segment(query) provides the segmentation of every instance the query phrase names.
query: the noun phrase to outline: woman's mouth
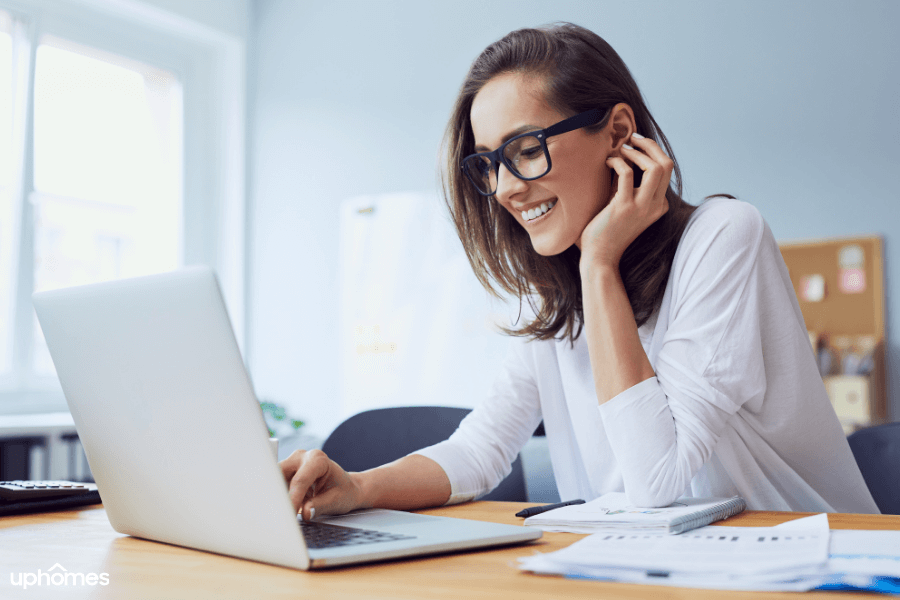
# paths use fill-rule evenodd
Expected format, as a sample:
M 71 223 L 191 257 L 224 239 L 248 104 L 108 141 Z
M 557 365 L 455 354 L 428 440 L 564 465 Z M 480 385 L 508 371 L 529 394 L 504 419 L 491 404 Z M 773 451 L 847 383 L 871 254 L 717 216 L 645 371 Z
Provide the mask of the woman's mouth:
M 557 201 L 553 200 L 551 201 L 542 203 L 539 206 L 529 210 L 521 212 L 522 219 L 527 223 L 531 223 L 541 219 L 554 207 Z

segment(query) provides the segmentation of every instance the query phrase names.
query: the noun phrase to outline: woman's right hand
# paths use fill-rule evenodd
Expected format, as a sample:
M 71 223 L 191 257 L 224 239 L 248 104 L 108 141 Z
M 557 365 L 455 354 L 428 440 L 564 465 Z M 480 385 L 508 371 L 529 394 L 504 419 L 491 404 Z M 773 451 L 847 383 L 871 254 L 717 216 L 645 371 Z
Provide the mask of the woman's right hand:
M 320 450 L 297 450 L 279 464 L 289 488 L 289 495 L 295 511 L 301 514 L 302 520 L 310 520 L 316 515 L 326 515 L 343 514 L 359 508 L 363 508 L 363 495 L 360 485 L 354 476 L 343 469 Z

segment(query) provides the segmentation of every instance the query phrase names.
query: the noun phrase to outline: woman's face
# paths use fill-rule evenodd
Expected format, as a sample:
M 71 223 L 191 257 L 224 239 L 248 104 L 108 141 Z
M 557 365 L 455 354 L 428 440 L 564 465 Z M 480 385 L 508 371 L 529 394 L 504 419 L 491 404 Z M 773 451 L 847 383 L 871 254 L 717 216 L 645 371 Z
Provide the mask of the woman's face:
M 573 245 L 580 246 L 580 236 L 587 225 L 606 205 L 610 199 L 611 170 L 605 163 L 613 148 L 612 137 L 603 130 L 593 133 L 580 129 L 546 139 L 552 163 L 551 171 L 537 180 L 524 181 L 512 175 L 503 164 L 499 168 L 496 199 L 528 233 L 536 253 L 547 256 L 559 254 Z M 478 93 L 473 100 L 470 116 L 475 142 L 475 152 L 493 151 L 509 138 L 526 131 L 546 128 L 568 117 L 551 108 L 543 99 L 540 79 L 519 73 L 509 73 L 492 78 Z M 552 209 L 531 221 L 522 213 L 552 203 Z

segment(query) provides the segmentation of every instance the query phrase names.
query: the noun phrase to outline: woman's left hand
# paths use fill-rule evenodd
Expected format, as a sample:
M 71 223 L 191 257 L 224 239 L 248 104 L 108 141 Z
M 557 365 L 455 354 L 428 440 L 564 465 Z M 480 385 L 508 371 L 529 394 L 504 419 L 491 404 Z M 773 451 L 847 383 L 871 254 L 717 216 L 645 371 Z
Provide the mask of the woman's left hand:
M 619 262 L 626 248 L 646 229 L 666 213 L 668 209 L 666 194 L 675 162 L 652 140 L 634 133 L 630 138 L 634 148 L 622 147 L 621 156 L 613 155 L 607 159 L 606 164 L 616 171 L 617 177 L 610 201 L 588 224 L 581 236 L 581 264 L 610 266 L 618 270 Z M 634 175 L 632 167 L 625 159 L 631 162 L 643 171 L 640 188 L 633 188 Z

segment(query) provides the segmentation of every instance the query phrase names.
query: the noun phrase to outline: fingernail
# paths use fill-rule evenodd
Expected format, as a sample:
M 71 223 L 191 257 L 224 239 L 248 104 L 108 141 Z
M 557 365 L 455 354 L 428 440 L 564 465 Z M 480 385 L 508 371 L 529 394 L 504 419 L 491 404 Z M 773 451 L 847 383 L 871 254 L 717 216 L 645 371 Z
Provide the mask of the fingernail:
M 633 147 L 627 144 L 623 144 L 623 147 L 627 149 L 631 150 L 635 149 Z
M 633 134 L 632 132 L 632 137 L 635 138 L 640 139 L 644 139 L 644 136 L 636 132 L 634 132 Z
M 310 520 L 313 520 L 315 516 L 315 508 L 310 508 Z

